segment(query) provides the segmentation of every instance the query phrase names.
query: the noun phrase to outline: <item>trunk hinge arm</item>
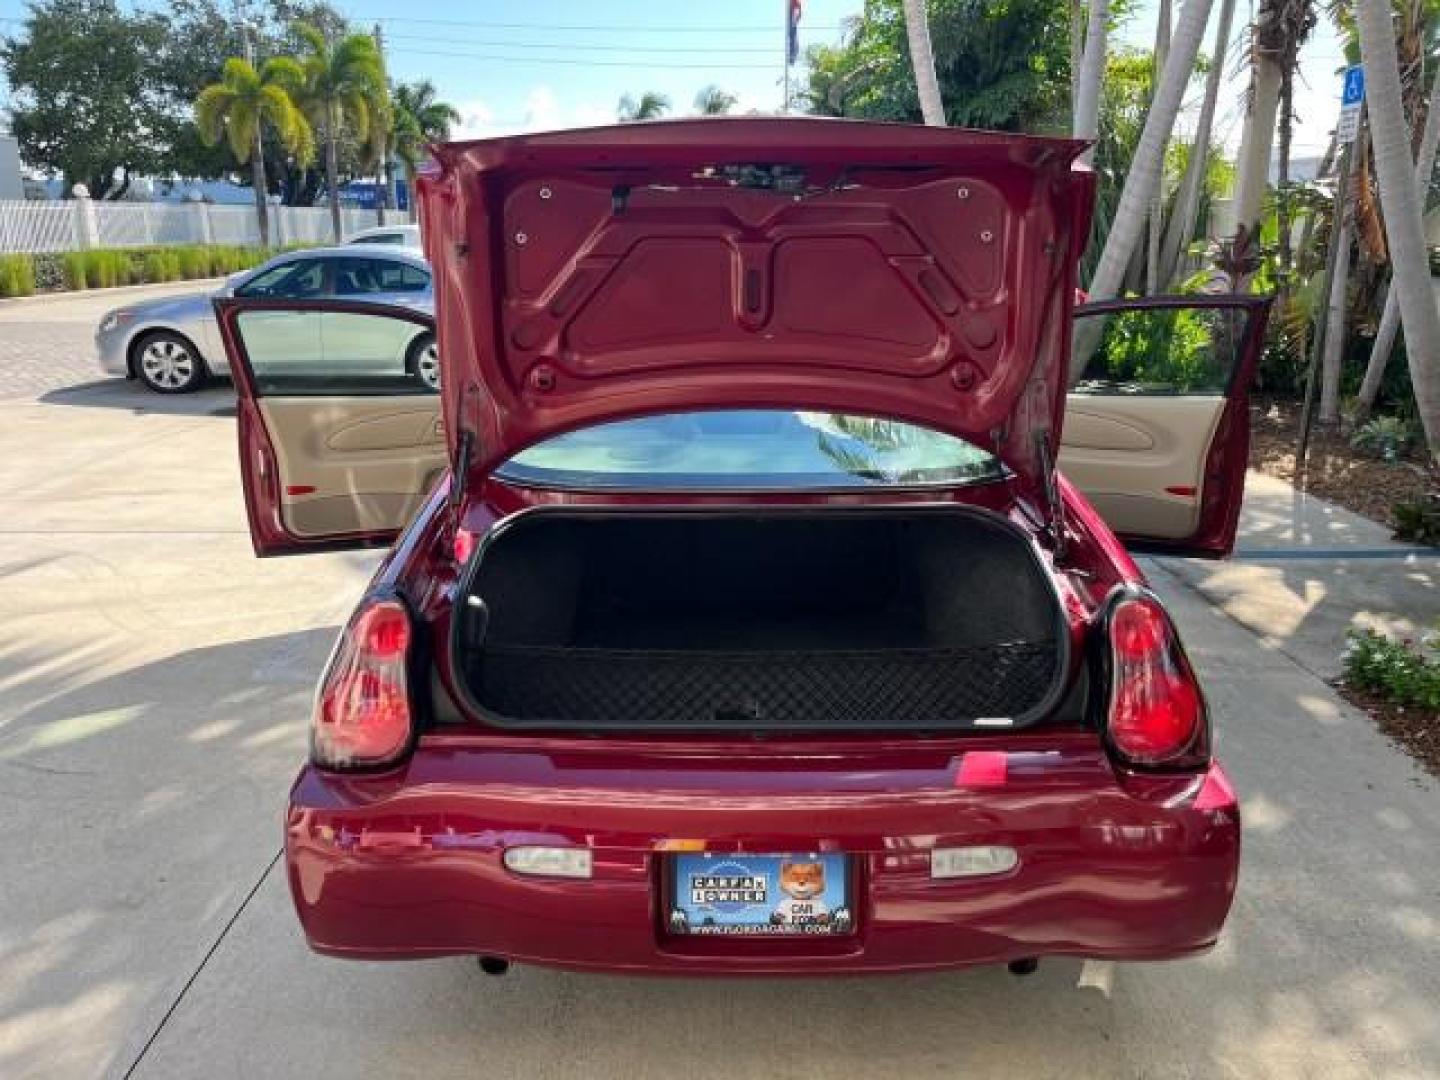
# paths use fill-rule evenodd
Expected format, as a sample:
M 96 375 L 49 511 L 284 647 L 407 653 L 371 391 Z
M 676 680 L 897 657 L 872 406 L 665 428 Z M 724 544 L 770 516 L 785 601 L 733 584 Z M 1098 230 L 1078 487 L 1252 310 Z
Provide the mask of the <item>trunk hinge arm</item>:
M 1040 460 L 1044 493 L 1048 514 L 1046 530 L 1055 561 L 1060 562 L 1066 554 L 1067 536 L 1064 521 L 1064 507 L 1058 484 L 1056 459 L 1052 451 L 1048 431 L 1042 430 L 1035 433 L 1037 454 Z

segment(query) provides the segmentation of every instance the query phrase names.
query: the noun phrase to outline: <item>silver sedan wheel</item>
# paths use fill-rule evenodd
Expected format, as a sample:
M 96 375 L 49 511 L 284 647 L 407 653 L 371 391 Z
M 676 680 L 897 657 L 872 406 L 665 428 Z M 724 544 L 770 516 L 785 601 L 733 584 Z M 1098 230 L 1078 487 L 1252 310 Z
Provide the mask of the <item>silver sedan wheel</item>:
M 200 363 L 190 349 L 180 342 L 170 338 L 157 338 L 147 343 L 142 350 L 139 359 L 139 368 L 144 381 L 154 389 L 164 392 L 177 392 L 188 388 L 196 382 Z
M 424 346 L 417 354 L 415 362 L 416 372 L 423 383 L 432 390 L 440 390 L 440 370 L 437 342 L 431 341 Z

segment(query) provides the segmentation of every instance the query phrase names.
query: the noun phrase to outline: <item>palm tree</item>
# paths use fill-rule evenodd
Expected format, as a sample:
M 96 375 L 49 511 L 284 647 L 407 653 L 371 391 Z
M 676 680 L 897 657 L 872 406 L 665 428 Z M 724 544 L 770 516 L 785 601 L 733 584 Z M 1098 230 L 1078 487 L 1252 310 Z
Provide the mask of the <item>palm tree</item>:
M 1085 16 L 1081 0 L 1067 0 L 1067 9 L 1070 51 L 1070 75 L 1071 79 L 1070 98 L 1073 117 L 1079 96 L 1079 82 L 1085 42 L 1086 27 Z
M 1357 424 L 1363 423 L 1374 406 L 1396 338 L 1400 320 L 1397 290 L 1392 286 L 1388 293 L 1363 380 L 1357 394 L 1354 419 Z M 1418 196 L 1423 207 L 1435 166 L 1437 150 L 1440 146 L 1440 74 L 1433 78 L 1420 147 L 1416 155 L 1415 173 Z
M 1421 208 L 1415 179 L 1410 138 L 1403 107 L 1401 85 L 1390 0 L 1356 0 L 1356 19 L 1367 82 L 1367 106 L 1380 196 L 1392 262 L 1392 276 L 1405 333 L 1410 376 L 1431 457 L 1440 459 L 1440 315 L 1432 295 Z
M 1164 237 L 1159 278 L 1162 287 L 1172 287 L 1183 266 L 1185 251 L 1195 234 L 1201 195 L 1210 158 L 1210 139 L 1227 52 L 1236 0 L 1222 0 L 1213 53 L 1200 113 L 1173 211 Z
M 926 125 L 935 126 L 945 126 L 946 122 L 935 66 L 925 5 L 925 0 L 904 0 L 904 15 L 907 37 L 922 116 Z
M 1237 235 L 1255 236 L 1269 179 L 1270 161 L 1278 122 L 1280 139 L 1279 170 L 1280 197 L 1278 207 L 1281 290 L 1289 273 L 1291 257 L 1288 198 L 1288 179 L 1291 137 L 1293 130 L 1293 82 L 1298 66 L 1299 52 L 1316 23 L 1315 0 L 1261 0 L 1260 9 L 1251 31 L 1252 80 L 1250 101 L 1237 162 L 1234 207 Z
M 620 100 L 617 113 L 619 119 L 626 122 L 656 120 L 669 111 L 671 104 L 670 100 L 666 95 L 652 91 L 647 91 L 641 95 L 638 101 L 629 94 L 624 95 Z
M 715 116 L 726 115 L 734 108 L 738 101 L 738 96 L 713 84 L 705 87 L 697 94 L 694 104 L 696 112 L 703 116 Z
M 393 161 L 394 149 L 393 143 L 394 115 L 390 99 L 390 83 L 388 75 L 381 76 L 385 92 L 382 100 L 377 102 L 375 115 L 371 118 L 375 141 L 375 159 L 378 169 L 375 203 L 377 226 L 384 226 L 386 222 L 386 211 L 395 197 Z M 376 23 L 372 33 L 383 67 L 384 61 L 383 31 L 380 24 Z
M 317 29 L 305 23 L 296 23 L 294 29 L 304 48 L 300 61 L 305 77 L 300 103 L 312 125 L 318 127 L 325 144 L 325 170 L 334 239 L 338 243 L 342 236 L 339 197 L 339 147 L 342 130 L 348 130 L 362 146 L 375 150 L 372 140 L 382 129 L 388 96 L 382 56 L 372 36 L 361 33 L 349 34 L 333 44 Z
M 1076 89 L 1071 132 L 1076 138 L 1094 141 L 1097 137 L 1102 83 L 1106 65 L 1108 23 L 1109 19 L 1109 0 L 1090 0 L 1088 25 L 1083 49 L 1079 73 L 1075 81 Z M 1094 152 L 1093 146 L 1081 158 L 1087 163 L 1093 162 Z
M 1290 206 L 1290 165 L 1294 126 L 1294 80 L 1299 68 L 1299 53 L 1317 23 L 1314 0 L 1283 0 L 1277 17 L 1278 51 L 1282 76 L 1279 112 L 1279 142 L 1277 188 L 1277 242 L 1279 258 L 1278 288 L 1283 302 L 1293 267 Z
M 1165 185 L 1164 169 L 1162 164 L 1162 174 L 1150 201 L 1147 243 L 1143 256 L 1146 279 L 1145 290 L 1148 295 L 1159 293 L 1160 283 L 1159 272 L 1164 223 Z M 1167 57 L 1172 30 L 1173 0 L 1159 0 L 1158 8 L 1151 96 L 1152 104 Z
M 392 136 L 395 154 L 402 161 L 409 195 L 410 219 L 415 220 L 415 179 L 419 166 L 429 144 L 448 140 L 453 125 L 460 123 L 461 115 L 452 105 L 437 100 L 435 87 L 428 79 L 416 83 L 395 85 L 392 94 L 393 127 Z
M 1191 75 L 1208 20 L 1212 0 L 1186 0 L 1171 39 L 1169 53 L 1115 211 L 1114 221 L 1089 286 L 1091 300 L 1112 299 L 1117 293 L 1148 217 L 1147 209 L 1161 179 L 1166 148 Z M 1094 347 L 1098 344 L 1099 320 L 1085 320 L 1077 330 L 1071 361 L 1070 382 L 1077 382 Z
M 1251 57 L 1252 77 L 1247 111 L 1236 161 L 1236 175 L 1233 197 L 1234 222 L 1237 236 L 1253 237 L 1257 231 L 1263 199 L 1268 186 L 1270 161 L 1283 80 L 1277 57 L 1261 47 L 1266 38 L 1261 28 L 1266 13 L 1264 8 L 1252 32 Z
M 313 154 L 313 137 L 307 121 L 293 100 L 303 83 L 303 74 L 298 64 L 290 58 L 271 58 L 257 71 L 249 61 L 233 57 L 224 64 L 221 80 L 202 89 L 194 104 L 195 122 L 203 142 L 213 146 L 225 138 L 238 164 L 250 163 L 261 245 L 269 247 L 269 229 L 262 131 L 267 125 L 275 131 L 283 147 L 305 165 Z
M 1329 296 L 1325 297 L 1325 327 L 1320 362 L 1320 387 L 1318 420 L 1321 425 L 1335 425 L 1339 422 L 1340 382 L 1346 336 L 1347 304 L 1350 282 L 1351 252 L 1359 207 L 1358 190 L 1367 183 L 1364 170 L 1366 132 L 1363 128 L 1353 152 L 1341 158 L 1350 175 L 1337 186 L 1332 228 L 1332 243 Z

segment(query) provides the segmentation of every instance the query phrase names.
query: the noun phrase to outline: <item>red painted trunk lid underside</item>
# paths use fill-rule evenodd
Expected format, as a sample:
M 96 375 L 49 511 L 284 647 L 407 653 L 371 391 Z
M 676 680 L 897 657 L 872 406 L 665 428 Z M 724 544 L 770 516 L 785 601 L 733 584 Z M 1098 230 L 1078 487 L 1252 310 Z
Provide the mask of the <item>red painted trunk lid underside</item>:
M 1088 234 L 1094 175 L 1072 163 L 1084 144 L 1071 140 L 828 120 L 740 119 L 644 124 L 443 145 L 435 150 L 439 168 L 419 184 L 427 254 L 435 271 L 447 426 L 453 453 L 463 432 L 474 438 L 469 466 L 482 474 L 527 445 L 559 432 L 627 416 L 694 409 L 788 406 L 896 417 L 948 431 L 995 452 L 1033 489 L 1044 481 L 1044 459 L 1058 446 L 1077 258 Z

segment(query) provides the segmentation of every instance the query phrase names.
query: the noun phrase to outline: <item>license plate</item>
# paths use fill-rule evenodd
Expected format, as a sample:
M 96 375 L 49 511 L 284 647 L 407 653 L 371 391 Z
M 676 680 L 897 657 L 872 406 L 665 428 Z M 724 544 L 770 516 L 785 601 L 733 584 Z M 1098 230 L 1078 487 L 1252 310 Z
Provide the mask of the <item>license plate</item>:
M 854 930 L 848 858 L 843 854 L 821 853 L 744 855 L 697 853 L 672 855 L 671 892 L 667 922 L 671 934 L 733 936 L 776 935 L 844 935 Z

